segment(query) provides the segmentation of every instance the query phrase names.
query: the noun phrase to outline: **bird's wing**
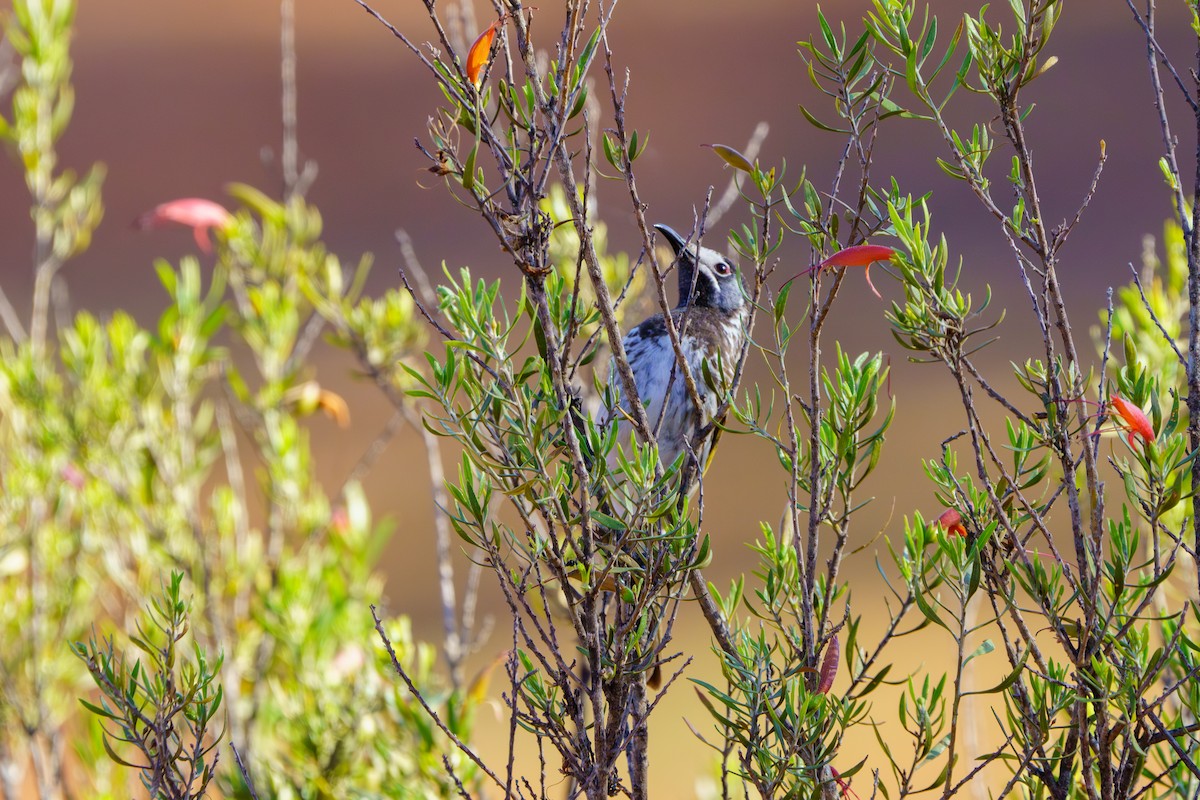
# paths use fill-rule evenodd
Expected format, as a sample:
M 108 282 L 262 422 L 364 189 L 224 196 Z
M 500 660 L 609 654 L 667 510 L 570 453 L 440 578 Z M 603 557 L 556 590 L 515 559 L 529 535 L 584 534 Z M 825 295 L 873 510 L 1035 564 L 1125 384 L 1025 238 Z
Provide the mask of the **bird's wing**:
M 665 322 L 660 314 L 649 318 L 629 331 L 623 339 L 623 346 L 641 399 L 651 425 L 655 424 L 661 412 L 672 355 L 666 339 Z M 601 418 L 603 425 L 618 424 L 618 444 L 628 449 L 633 427 L 629 417 L 631 413 L 614 359 L 610 366 L 609 376 L 610 394 L 613 404 L 603 410 Z

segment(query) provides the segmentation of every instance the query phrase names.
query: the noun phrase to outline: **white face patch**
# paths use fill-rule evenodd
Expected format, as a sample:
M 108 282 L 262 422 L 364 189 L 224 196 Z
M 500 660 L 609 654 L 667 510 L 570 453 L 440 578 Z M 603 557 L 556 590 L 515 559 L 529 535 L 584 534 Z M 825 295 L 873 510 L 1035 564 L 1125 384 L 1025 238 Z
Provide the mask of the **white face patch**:
M 635 388 L 654 432 L 663 464 L 671 464 L 695 443 L 695 436 L 712 418 L 732 382 L 745 335 L 747 311 L 742 283 L 731 261 L 712 248 L 690 246 L 668 226 L 654 226 L 667 237 L 675 253 L 681 295 L 671 316 L 678 327 L 686 305 L 700 306 L 692 317 L 692 329 L 679 329 L 681 355 L 696 384 L 698 405 L 689 394 L 661 314 L 651 317 L 627 333 L 623 341 Z M 617 445 L 628 453 L 634 435 L 626 389 L 614 371 L 610 370 L 611 393 L 601 423 L 616 426 Z M 695 455 L 702 467 L 706 464 L 711 438 L 704 439 Z M 615 469 L 614 458 L 609 459 L 609 469 Z

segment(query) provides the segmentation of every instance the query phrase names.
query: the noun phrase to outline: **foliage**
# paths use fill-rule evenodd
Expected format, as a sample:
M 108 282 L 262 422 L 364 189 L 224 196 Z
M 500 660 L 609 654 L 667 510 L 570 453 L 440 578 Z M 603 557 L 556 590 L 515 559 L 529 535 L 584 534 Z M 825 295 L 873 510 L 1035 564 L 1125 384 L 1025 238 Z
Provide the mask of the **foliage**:
M 685 585 L 709 621 L 725 684 L 701 685 L 715 728 L 725 793 L 740 780 L 763 798 L 843 794 L 863 761 L 847 764 L 838 750 L 848 728 L 875 725 L 887 769 L 874 771 L 875 788 L 886 796 L 959 791 L 981 771 L 1031 796 L 1125 796 L 1138 790 L 1168 794 L 1194 782 L 1196 706 L 1186 685 L 1193 650 L 1181 621 L 1195 614 L 1191 590 L 1171 576 L 1196 517 L 1181 517 L 1198 437 L 1180 409 L 1179 368 L 1166 369 L 1182 312 L 1181 234 L 1172 237 L 1171 291 L 1156 285 L 1148 302 L 1126 292 L 1100 342 L 1107 381 L 1077 346 L 1057 275 L 1061 248 L 1090 203 L 1104 164 L 1063 227 L 1048 228 L 1026 128 L 1035 83 L 1057 60 L 1046 51 L 1063 6 L 1055 0 L 1012 3 L 1003 27 L 983 12 L 966 15 L 947 37 L 923 3 L 876 0 L 860 34 L 849 34 L 818 13 L 819 35 L 800 44 L 812 83 L 832 101 L 835 123 L 806 106 L 806 119 L 847 142 L 829 193 L 723 144 L 712 148 L 733 171 L 751 221 L 730 234 L 730 247 L 746 259 L 747 294 L 769 329 L 750 340 L 770 369 L 771 383 L 737 391 L 746 351 L 724 385 L 714 363 L 692 375 L 671 332 L 682 382 L 718 394 L 718 413 L 692 440 L 697 453 L 717 431 L 748 434 L 766 444 L 783 471 L 789 504 L 780 527 L 759 523 L 759 571 L 715 597 L 699 575 L 709 549 L 703 534 L 702 464 L 657 464 L 652 424 L 633 402 L 629 420 L 641 445 L 617 449 L 613 431 L 577 414 L 581 361 L 571 359 L 583 318 L 597 313 L 613 363 L 599 403 L 633 390 L 616 314 L 581 207 L 593 177 L 571 154 L 591 148 L 590 127 L 563 125 L 585 108 L 590 63 L 603 61 L 612 100 L 598 148 L 629 194 L 661 312 L 670 309 L 633 172 L 646 138 L 626 128 L 624 96 L 609 67 L 608 8 L 588 23 L 569 13 L 556 62 L 533 62 L 525 14 L 506 15 L 477 41 L 467 75 L 449 38 L 434 61 L 417 51 L 447 99 L 428 131 L 431 169 L 495 233 L 523 280 L 514 314 L 495 285 L 453 278 L 440 295 L 448 345 L 421 381 L 438 434 L 452 436 L 464 449 L 451 517 L 460 536 L 494 572 L 513 610 L 519 662 L 511 668 L 513 719 L 557 750 L 580 793 L 596 798 L 613 789 L 644 797 L 642 684 L 670 627 Z M 879 396 L 888 373 L 882 354 L 838 355 L 833 369 L 822 364 L 822 332 L 845 286 L 846 269 L 888 252 L 900 295 L 885 312 L 896 340 L 913 358 L 947 369 L 961 400 L 966 431 L 946 441 L 925 468 L 947 510 L 935 523 L 913 515 L 901 542 L 891 542 L 891 619 L 872 645 L 838 569 L 892 417 Z M 1003 316 L 959 288 L 950 242 L 933 228 L 933 197 L 911 197 L 890 179 L 877 183 L 875 145 L 896 117 L 922 122 L 946 149 L 939 163 L 949 178 L 965 183 L 1009 243 L 1038 318 L 1042 346 L 1014 370 L 1023 394 L 1003 395 L 975 360 Z M 950 636 L 958 657 L 947 672 L 890 677 L 903 687 L 891 726 L 877 721 L 872 695 L 888 681 L 894 641 L 923 628 Z M 772 287 L 773 256 L 786 239 L 797 239 L 810 253 L 808 304 L 799 323 L 788 309 L 796 280 Z M 573 200 L 574 259 L 546 246 L 545 176 L 552 168 Z M 963 703 L 979 693 L 1001 706 L 992 752 L 968 752 Z M 995 654 L 1007 661 L 1005 680 L 983 691 L 966 685 L 967 664 Z M 961 88 L 989 99 L 992 117 L 963 128 L 949 110 Z M 560 303 L 561 287 L 588 266 L 596 310 Z M 849 686 L 834 695 L 827 676 L 843 634 Z M 1119 475 L 1129 504 L 1108 511 L 1103 469 Z M 981 409 L 992 402 L 1006 418 L 997 449 Z M 561 635 L 577 636 L 581 669 L 561 655 Z M 808 375 L 794 380 L 793 345 L 806 350 Z M 1123 435 L 1106 464 L 1101 445 L 1115 426 Z M 893 251 L 859 247 L 882 236 L 897 243 Z M 507 503 L 519 524 L 496 517 L 495 503 Z M 1108 353 L 1114 330 L 1124 344 L 1119 360 Z M 1172 159 L 1163 166 L 1174 187 L 1182 185 Z M 619 773 L 614 732 L 629 763 Z M 565 609 L 565 623 L 548 610 L 553 598 Z M 527 336 L 536 341 L 536 357 L 520 349 Z
M 968 14 L 948 28 L 917 0 L 873 0 L 857 33 L 817 12 L 817 34 L 799 44 L 808 76 L 829 107 L 802 106 L 805 119 L 844 141 L 843 158 L 821 177 L 715 143 L 744 218 L 730 233 L 749 313 L 736 319 L 736 347 L 688 362 L 704 333 L 690 298 L 672 298 L 667 279 L 687 261 L 659 253 L 634 172 L 648 135 L 629 126 L 609 38 L 613 6 L 571 1 L 552 57 L 537 53 L 531 8 L 509 2 L 471 43 L 435 3 L 425 5 L 437 46 L 425 49 L 388 24 L 443 96 L 419 145 L 433 173 L 509 257 L 518 286 L 451 270 L 432 288 L 409 256 L 401 288 L 367 297 L 368 256 L 349 269 L 321 245 L 321 215 L 290 186 L 281 202 L 235 185 L 235 213 L 209 203 L 190 223 L 216 235 L 211 271 L 194 258 L 156 265 L 167 307 L 151 329 L 120 313 L 103 322 L 83 312 L 51 332 L 48 299 L 62 261 L 85 247 L 100 217 L 98 168 L 81 180 L 57 170 L 53 146 L 70 116 L 69 2 L 19 0 L 6 31 L 27 69 L 0 134 L 18 147 L 38 226 L 29 332 L 1 294 L 0 389 L 0 578 L 3 702 L 0 776 L 31 762 L 42 798 L 62 794 L 74 694 L 87 671 L 103 697 L 87 706 L 106 722 L 78 740 L 78 759 L 110 797 L 123 791 L 101 761 L 121 739 L 143 750 L 143 781 L 153 795 L 197 797 L 215 774 L 210 727 L 221 710 L 250 767 L 216 775 L 227 795 L 295 798 L 480 795 L 546 798 L 564 784 L 568 797 L 648 796 L 650 718 L 688 665 L 671 641 L 678 616 L 697 610 L 708 624 L 720 677 L 694 686 L 710 720 L 694 730 L 714 750 L 722 797 L 851 797 L 854 778 L 880 796 L 956 795 L 983 778 L 1002 796 L 1095 798 L 1192 796 L 1200 789 L 1197 584 L 1186 568 L 1200 546 L 1200 246 L 1200 186 L 1186 196 L 1165 111 L 1163 172 L 1175 206 L 1161 262 L 1149 247 L 1140 279 L 1120 292 L 1093 335 L 1099 359 L 1080 348 L 1059 279 L 1063 248 L 1099 188 L 1106 148 L 1078 205 L 1064 213 L 1043 203 L 1028 125 L 1063 2 L 1027 0 Z M 311 357 L 323 331 L 354 358 L 396 412 L 378 447 L 404 422 L 423 435 L 434 492 L 445 679 L 403 619 L 371 618 L 383 590 L 374 565 L 391 526 L 374 524 L 359 482 L 376 447 L 336 492 L 316 481 L 309 426 L 347 421 L 347 402 L 317 378 Z M 843 572 L 895 413 L 884 349 L 853 355 L 828 338 L 827 323 L 855 302 L 849 269 L 884 259 L 893 299 L 879 312 L 911 360 L 948 375 L 962 413 L 961 431 L 923 455 L 923 468 L 944 511 L 932 521 L 913 509 L 878 563 L 887 619 L 869 625 Z M 935 195 L 914 195 L 885 175 L 876 146 L 902 118 L 940 143 L 942 172 L 968 189 L 1006 242 L 1035 315 L 1041 342 L 1013 363 L 1012 392 L 978 360 L 1004 315 L 961 287 L 951 238 L 934 228 Z M 759 567 L 719 592 L 702 575 L 714 553 L 705 522 L 705 456 L 723 435 L 746 437 L 787 498 L 778 523 L 744 519 Z M 660 460 L 653 397 L 641 397 L 624 333 L 648 307 L 658 313 L 666 382 L 697 415 L 682 457 Z M 473 588 L 483 574 L 496 583 L 511 615 L 511 650 L 468 684 L 463 661 L 476 643 Z M 504 666 L 510 752 L 493 765 L 472 742 L 474 713 L 497 666 Z M 620 182 L 641 245 L 639 254 L 611 253 L 595 194 L 599 177 Z M 1163 70 L 1185 93 L 1200 135 L 1200 107 L 1156 43 L 1152 4 L 1132 12 L 1146 37 L 1157 108 L 1164 108 Z M 949 641 L 955 656 L 948 664 L 897 669 L 902 640 L 916 633 Z M 148 661 L 131 665 L 109 636 L 82 642 L 89 627 L 130 631 Z M 712 247 L 717 213 L 704 198 L 688 241 Z M 1003 678 L 981 689 L 967 678 L 977 659 L 996 665 Z M 460 598 L 450 546 L 463 548 L 474 567 Z M 521 737 L 533 743 L 539 766 L 525 771 L 514 756 Z M 849 751 L 855 730 L 877 738 L 878 756 Z M 145 624 L 132 613 L 170 571 Z M 810 266 L 782 283 L 775 271 L 785 256 Z M 181 205 L 164 204 L 148 220 L 188 221 Z M 989 103 L 983 117 L 966 119 L 965 92 Z M 976 695 L 991 703 L 991 718 L 976 718 L 969 706 Z M 449 475 L 441 462 L 440 439 L 457 454 Z M 194 660 L 177 650 L 189 625 Z
M 131 775 L 112 772 L 109 755 L 142 768 L 144 785 L 156 797 L 202 796 L 214 777 L 226 796 L 252 793 L 231 758 L 217 762 L 216 733 L 225 728 L 263 791 L 279 797 L 337 797 L 371 793 L 445 796 L 456 790 L 443 772 L 448 739 L 427 724 L 411 691 L 394 683 L 392 663 L 375 639 L 369 606 L 382 601 L 382 582 L 375 566 L 393 526 L 375 525 L 356 478 L 330 492 L 316 481 L 308 431 L 319 411 L 339 425 L 349 421 L 345 401 L 316 381 L 311 355 L 328 323 L 318 311 L 346 313 L 336 338 L 375 367 L 413 358 L 423 339 L 411 298 L 396 292 L 380 300 L 359 297 L 371 260 L 348 270 L 320 244 L 321 216 L 298 195 L 279 203 L 245 186 L 230 190 L 244 206 L 234 215 L 215 207 L 216 258 L 204 267 L 196 257 L 154 266 L 167 296 L 157 323 L 145 329 L 123 311 L 102 322 L 85 311 L 66 319 L 49 314 L 49 293 L 67 291 L 56 272 L 64 259 L 84 249 L 100 217 L 99 166 L 81 181 L 58 169 L 54 146 L 71 115 L 69 37 L 75 4 L 58 0 L 18 0 L 5 31 L 22 61 L 22 80 L 0 133 L 13 144 L 25 168 L 38 235 L 31 323 L 22 324 L 5 295 L 0 365 L 0 600 L 6 610 L 0 652 L 0 795 L 13 798 L 31 766 L 40 797 L 128 795 Z M 469 736 L 477 698 L 434 673 L 434 651 L 413 639 L 406 619 L 387 623 L 400 657 L 463 737 Z M 90 672 L 102 692 L 90 708 L 104 718 L 105 728 L 81 719 L 74 701 Z M 135 662 L 116 646 L 120 634 L 88 635 L 88 630 L 129 631 L 144 660 Z M 164 587 L 143 623 L 136 611 L 159 585 Z M 146 760 L 122 754 L 117 738 L 136 744 Z
M 144 655 L 134 658 L 115 649 L 113 640 L 76 642 L 73 647 L 102 694 L 99 705 L 83 700 L 83 706 L 102 720 L 104 748 L 113 760 L 125 766 L 140 770 L 142 783 L 150 797 L 190 800 L 204 796 L 219 759 L 217 748 L 224 731 L 213 731 L 224 693 L 217 681 L 221 658 L 212 663 L 202 648 L 193 640 L 191 659 L 186 656 L 190 609 L 182 593 L 183 572 L 174 572 L 160 594 L 152 599 L 144 620 L 136 622 L 138 634 L 129 640 Z M 144 764 L 131 763 L 119 754 L 113 742 L 123 742 L 140 751 Z

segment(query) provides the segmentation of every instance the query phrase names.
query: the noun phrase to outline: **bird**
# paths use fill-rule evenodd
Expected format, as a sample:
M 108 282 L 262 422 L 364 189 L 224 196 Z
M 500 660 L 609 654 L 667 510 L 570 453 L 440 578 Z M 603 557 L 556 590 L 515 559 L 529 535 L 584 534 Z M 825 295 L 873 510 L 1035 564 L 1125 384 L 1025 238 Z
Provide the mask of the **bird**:
M 696 434 L 712 420 L 732 379 L 747 333 L 749 306 L 736 263 L 714 249 L 688 244 L 688 240 L 666 224 L 654 224 L 654 228 L 666 238 L 676 257 L 679 300 L 670 313 L 679 337 L 682 352 L 696 384 L 699 408 L 690 396 L 669 335 L 664 314 L 655 314 L 631 329 L 621 341 L 651 428 L 655 433 L 661 464 L 669 467 L 692 446 Z M 616 424 L 618 445 L 628 451 L 635 434 L 630 407 L 614 362 L 609 375 L 612 402 L 603 415 L 606 425 Z M 698 471 L 705 469 L 714 437 L 708 436 L 695 453 Z M 705 377 L 706 370 L 718 386 L 710 386 Z
M 731 383 L 747 334 L 749 305 L 736 264 L 716 250 L 689 244 L 686 238 L 665 224 L 653 225 L 673 249 L 677 265 L 678 301 L 670 313 L 689 372 L 694 378 L 699 404 L 695 402 L 687 388 L 663 314 L 654 314 L 628 331 L 621 341 L 639 396 L 656 439 L 660 463 L 671 467 L 695 446 L 696 477 L 705 469 L 714 440 L 712 433 L 697 444 L 696 436 L 712 421 Z M 631 410 L 614 360 L 609 371 L 609 390 L 605 395 L 608 404 L 601 416 L 602 427 L 616 426 L 616 444 L 607 461 L 610 474 L 618 473 L 618 447 L 628 454 L 635 436 Z M 636 550 L 613 558 L 643 566 L 656 562 L 654 555 Z M 656 661 L 646 676 L 646 687 L 657 690 L 662 680 L 662 664 Z M 656 659 L 663 642 L 661 631 L 653 631 L 645 652 L 647 658 Z M 605 513 L 617 511 L 620 501 L 605 492 L 598 503 Z M 617 590 L 618 572 L 608 573 L 613 586 L 601 588 Z M 680 495 L 685 497 L 693 482 Z

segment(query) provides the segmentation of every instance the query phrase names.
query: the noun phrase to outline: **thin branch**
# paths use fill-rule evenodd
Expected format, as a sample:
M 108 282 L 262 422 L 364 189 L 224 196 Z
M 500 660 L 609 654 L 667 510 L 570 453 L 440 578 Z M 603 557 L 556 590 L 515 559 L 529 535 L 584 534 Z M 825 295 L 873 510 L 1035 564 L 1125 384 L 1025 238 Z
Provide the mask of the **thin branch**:
M 1167 330 L 1148 299 L 1138 272 L 1131 262 L 1129 265 L 1133 276 L 1133 282 L 1138 290 L 1143 307 L 1147 312 L 1151 319 L 1162 335 L 1164 340 L 1171 348 L 1175 354 L 1180 365 L 1186 368 L 1187 364 L 1187 359 L 1179 349 L 1174 338 Z M 1110 309 L 1109 319 L 1112 316 Z
M 432 721 L 453 744 L 502 790 L 506 788 L 505 783 L 451 730 L 447 727 L 438 714 L 429 704 L 425 697 L 415 685 L 399 661 L 390 639 L 385 631 L 375 604 L 371 604 L 370 608 L 375 624 L 374 626 L 384 645 L 395 671 Z
M 361 455 L 342 485 L 343 489 L 351 482 L 360 481 L 372 470 L 395 436 L 403 427 L 406 420 L 406 410 L 397 407 L 382 428 Z
M 1200 778 L 1200 769 L 1187 751 L 1179 742 L 1175 730 L 1168 730 L 1156 713 L 1147 707 L 1144 701 L 1140 701 L 1143 710 L 1157 729 L 1159 737 L 1167 742 L 1180 760 L 1195 777 Z
M 457 689 L 463 685 L 463 668 L 464 648 L 456 610 L 456 594 L 453 564 L 451 552 L 452 533 L 448 518 L 450 504 L 446 489 L 445 472 L 438 439 L 408 411 L 409 422 L 421 431 L 425 450 L 432 493 L 436 540 L 436 555 L 442 614 L 444 645 L 443 649 L 447 662 L 452 686 Z
M 27 334 L 15 309 L 12 305 L 2 287 L 0 287 L 0 319 L 3 323 L 14 343 L 20 344 L 27 338 Z
M 282 120 L 283 132 L 281 156 L 281 165 L 283 181 L 283 199 L 288 202 L 297 192 L 298 173 L 297 100 L 295 22 L 295 0 L 281 0 L 281 72 L 282 94 Z
M 1154 32 L 1154 22 L 1155 0 L 1147 0 L 1148 12 L 1145 18 L 1139 13 L 1131 0 L 1125 0 L 1133 15 L 1135 20 L 1142 29 L 1147 38 L 1148 48 L 1152 51 L 1151 60 L 1158 59 L 1168 70 L 1185 101 L 1189 104 L 1194 114 L 1200 115 L 1200 103 L 1192 96 L 1190 88 L 1174 67 L 1169 57 L 1158 42 Z M 1157 93 L 1162 96 L 1161 88 Z
M 259 800 L 252 780 L 248 770 L 235 744 L 231 741 L 230 747 L 234 755 L 234 758 L 244 783 L 249 793 L 252 800 Z
M 1056 248 L 1061 247 L 1071 233 L 1081 220 L 1083 215 L 1094 197 L 1098 188 L 1099 181 L 1103 172 L 1107 158 L 1106 146 L 1101 140 L 1101 155 L 1090 184 L 1073 219 L 1059 230 L 1055 238 Z
M 398 39 L 421 61 L 423 65 L 436 75 L 437 71 L 432 62 L 400 31 L 371 6 L 362 0 L 352 0 L 367 13 L 384 26 L 394 37 Z

